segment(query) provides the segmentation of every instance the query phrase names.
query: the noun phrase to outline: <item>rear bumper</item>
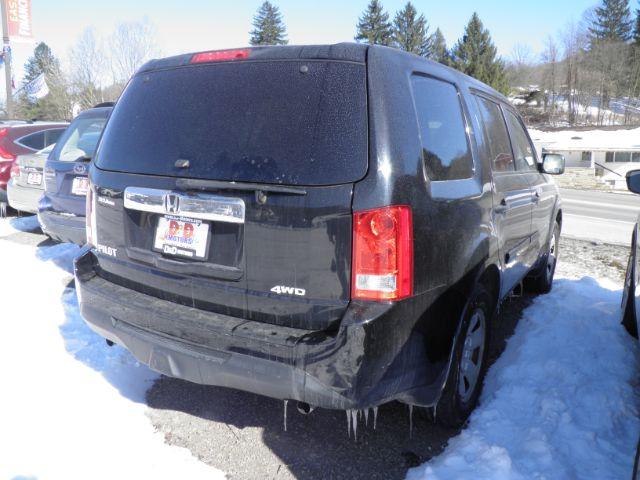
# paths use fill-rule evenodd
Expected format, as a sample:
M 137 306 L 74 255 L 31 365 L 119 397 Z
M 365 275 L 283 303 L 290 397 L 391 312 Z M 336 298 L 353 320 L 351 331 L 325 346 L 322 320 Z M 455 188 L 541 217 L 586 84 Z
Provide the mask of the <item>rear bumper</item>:
M 83 245 L 86 243 L 86 221 L 84 216 L 78 216 L 71 214 L 55 211 L 51 209 L 51 205 L 45 194 L 43 195 L 38 204 L 38 218 L 43 232 L 55 240 L 62 242 L 68 242 Z
M 8 184 L 7 191 L 8 202 L 11 207 L 17 210 L 32 213 L 38 213 L 38 202 L 43 194 L 43 190 L 35 188 L 17 185 L 12 179 Z
M 81 314 L 90 327 L 100 335 L 125 347 L 141 362 L 160 373 L 198 383 L 234 388 L 275 398 L 302 401 L 318 407 L 337 409 L 358 409 L 371 407 L 394 400 L 425 406 L 437 403 L 446 375 L 445 364 L 428 362 L 422 335 L 415 331 L 409 317 L 415 306 L 402 302 L 395 304 L 351 304 L 339 330 L 333 334 L 296 329 L 240 319 L 181 305 L 138 292 L 101 278 L 94 252 L 85 246 L 86 251 L 75 260 L 75 275 Z

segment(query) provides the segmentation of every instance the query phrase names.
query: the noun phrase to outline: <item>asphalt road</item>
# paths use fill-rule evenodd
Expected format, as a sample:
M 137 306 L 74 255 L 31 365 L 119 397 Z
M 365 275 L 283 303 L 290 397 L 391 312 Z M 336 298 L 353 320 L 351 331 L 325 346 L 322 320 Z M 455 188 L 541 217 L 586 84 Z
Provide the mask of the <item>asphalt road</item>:
M 629 245 L 633 228 L 640 210 L 640 196 L 630 194 L 568 189 L 560 189 L 563 206 L 563 235 L 572 238 L 624 245 Z

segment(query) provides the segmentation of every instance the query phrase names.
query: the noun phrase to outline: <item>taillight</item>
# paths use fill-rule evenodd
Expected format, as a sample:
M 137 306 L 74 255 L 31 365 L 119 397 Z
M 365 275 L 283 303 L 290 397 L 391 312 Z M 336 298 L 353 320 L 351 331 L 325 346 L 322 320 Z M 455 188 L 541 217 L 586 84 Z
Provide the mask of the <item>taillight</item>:
M 377 300 L 397 300 L 411 296 L 413 292 L 413 235 L 412 212 L 410 206 L 391 206 L 354 213 L 353 224 L 352 292 L 352 299 Z
M 10 175 L 11 179 L 12 178 L 20 176 L 20 167 L 18 164 L 14 163 L 11 168 Z
M 87 192 L 86 201 L 86 236 L 87 244 L 93 247 L 97 246 L 97 237 L 96 214 L 96 197 L 93 190 L 93 185 L 90 184 Z
M 230 50 L 223 50 L 203 52 L 194 54 L 189 63 L 202 63 L 224 61 L 241 60 L 249 57 L 251 49 L 232 49 Z

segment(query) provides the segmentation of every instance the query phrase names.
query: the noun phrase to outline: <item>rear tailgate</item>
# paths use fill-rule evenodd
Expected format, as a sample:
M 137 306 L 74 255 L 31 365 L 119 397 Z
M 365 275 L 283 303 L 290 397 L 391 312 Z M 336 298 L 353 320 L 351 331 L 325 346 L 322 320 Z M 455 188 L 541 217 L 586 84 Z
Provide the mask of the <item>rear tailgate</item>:
M 351 237 L 351 207 L 353 183 L 363 177 L 368 169 L 366 79 L 364 63 L 298 59 L 273 62 L 241 62 L 197 65 L 144 73 L 134 78 L 120 100 L 104 132 L 94 170 L 97 240 L 101 274 L 112 280 L 163 298 L 246 319 L 305 329 L 324 329 L 339 321 L 350 300 Z
M 35 154 L 19 156 L 16 161 L 20 168 L 20 175 L 15 180 L 19 186 L 34 188 L 42 190 L 44 189 L 43 171 L 46 155 L 35 153 Z

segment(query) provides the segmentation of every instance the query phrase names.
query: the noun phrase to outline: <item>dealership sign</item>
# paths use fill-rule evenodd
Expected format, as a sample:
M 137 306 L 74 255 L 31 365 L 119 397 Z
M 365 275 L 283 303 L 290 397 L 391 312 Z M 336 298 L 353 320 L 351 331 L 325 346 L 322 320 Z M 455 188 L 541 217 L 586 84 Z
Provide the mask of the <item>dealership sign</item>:
M 32 11 L 31 0 L 1 0 L 5 2 L 5 10 L 7 17 L 8 36 L 15 41 L 33 41 L 32 22 Z

